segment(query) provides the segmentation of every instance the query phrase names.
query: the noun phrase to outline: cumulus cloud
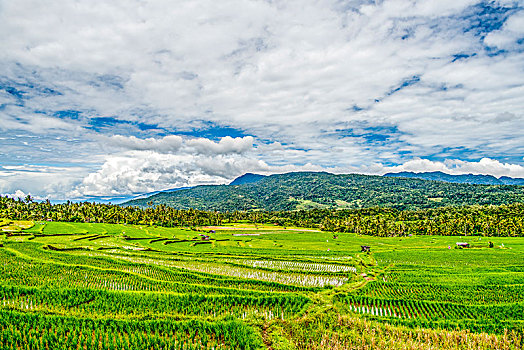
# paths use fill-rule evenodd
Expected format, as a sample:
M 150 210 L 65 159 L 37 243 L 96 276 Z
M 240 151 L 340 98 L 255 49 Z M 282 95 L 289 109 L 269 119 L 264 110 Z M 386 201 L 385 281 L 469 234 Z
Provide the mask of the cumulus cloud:
M 162 138 L 152 138 L 140 139 L 134 136 L 112 135 L 114 136 L 109 137 L 108 141 L 111 145 L 119 147 L 130 150 L 149 150 L 158 152 L 163 153 L 171 153 L 175 152 L 179 150 L 182 144 L 182 137 L 174 135 L 166 136 Z
M 243 153 L 252 150 L 254 138 L 251 136 L 233 138 L 229 136 L 221 138 L 219 142 L 215 142 L 211 140 L 204 138 L 191 139 L 186 141 L 185 144 L 189 147 L 194 148 L 198 153 L 211 154 Z
M 107 146 L 112 146 L 126 150 L 139 150 L 143 151 L 147 150 L 160 153 L 176 153 L 176 152 L 201 154 L 218 154 L 243 153 L 252 150 L 254 138 L 251 136 L 239 137 L 233 138 L 229 136 L 223 137 L 217 142 L 206 138 L 186 138 L 176 135 L 170 135 L 158 138 L 149 138 L 141 139 L 134 136 L 113 135 L 113 136 L 100 138 L 102 143 Z
M 12 193 L 7 193 L 2 195 L 15 199 L 18 199 L 25 200 L 29 195 L 33 201 L 44 201 L 49 198 L 47 198 L 36 195 L 30 194 L 32 193 L 27 193 L 19 189 L 18 189 Z
M 99 170 L 88 174 L 76 188 L 67 195 L 74 197 L 118 195 L 125 195 L 149 192 L 158 190 L 202 184 L 223 183 L 238 175 L 243 173 L 245 169 L 262 169 L 267 166 L 265 162 L 247 157 L 243 154 L 253 149 L 253 137 L 249 136 L 233 138 L 228 136 L 222 138 L 217 142 L 204 138 L 185 138 L 175 135 L 171 135 L 160 138 L 139 139 L 134 136 L 125 136 L 118 135 L 108 138 L 110 144 L 125 149 L 124 151 L 107 157 Z
M 14 193 L 8 193 L 4 194 L 5 196 L 16 199 L 22 199 L 26 198 L 28 194 L 27 194 L 21 190 L 17 189 Z
M 227 180 L 223 178 L 225 163 L 211 157 L 200 157 L 196 158 L 190 155 L 163 154 L 152 152 L 128 152 L 128 153 L 116 156 L 110 156 L 99 170 L 86 176 L 81 183 L 70 195 L 74 197 L 113 195 L 123 195 L 150 192 L 158 190 L 209 183 L 223 183 Z M 230 158 L 229 163 L 229 170 L 235 166 Z M 213 164 L 217 164 L 216 168 Z
M 193 145 L 186 149 L 182 147 L 181 152 L 175 154 L 150 151 L 127 151 L 114 155 L 108 156 L 100 169 L 85 176 L 80 184 L 69 192 L 68 196 L 78 198 L 91 196 L 130 195 L 174 188 L 210 184 L 225 184 L 237 177 L 247 172 L 265 174 L 284 173 L 294 171 L 317 171 L 348 172 L 347 168 L 332 167 L 328 168 L 310 163 L 299 165 L 292 164 L 272 165 L 263 160 L 256 158 L 256 154 L 250 154 L 231 152 L 227 149 L 214 149 L 218 146 L 227 148 L 219 142 L 211 146 L 212 152 L 206 152 L 190 153 L 184 152 L 192 149 Z M 236 145 L 233 150 L 237 149 Z

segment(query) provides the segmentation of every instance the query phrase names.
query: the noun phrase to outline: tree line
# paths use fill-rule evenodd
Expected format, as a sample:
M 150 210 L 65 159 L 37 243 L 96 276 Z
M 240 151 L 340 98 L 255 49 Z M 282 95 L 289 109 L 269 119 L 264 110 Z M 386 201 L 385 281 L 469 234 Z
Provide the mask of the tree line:
M 61 204 L 52 204 L 48 201 L 36 202 L 29 197 L 24 200 L 0 196 L 0 217 L 12 220 L 82 222 L 147 225 L 169 227 L 193 227 L 211 225 L 218 225 L 242 221 L 257 224 L 270 224 L 284 227 L 294 226 L 318 228 L 327 231 L 352 233 L 385 237 L 390 236 L 419 235 L 470 235 L 493 236 L 524 236 L 524 203 L 493 206 L 494 205 L 451 206 L 438 208 L 415 210 L 402 210 L 385 207 L 379 207 L 360 209 L 320 209 L 285 211 L 233 211 L 229 212 L 207 211 L 191 209 L 179 210 L 162 204 L 147 208 L 85 202 L 75 203 L 68 201 Z

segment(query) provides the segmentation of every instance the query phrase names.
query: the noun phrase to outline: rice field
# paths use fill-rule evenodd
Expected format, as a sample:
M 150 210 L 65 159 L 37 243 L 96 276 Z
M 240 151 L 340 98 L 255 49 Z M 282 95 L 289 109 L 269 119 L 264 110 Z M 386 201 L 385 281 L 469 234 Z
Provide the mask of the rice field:
M 167 228 L 142 225 L 43 222 L 16 222 L 0 218 L 0 348 L 4 349 L 91 349 L 319 349 L 328 346 L 341 349 L 389 348 L 386 341 L 378 342 L 368 335 L 375 332 L 386 339 L 400 338 L 407 348 L 428 348 L 430 343 L 437 348 L 461 348 L 510 349 L 521 349 L 524 325 L 524 238 L 495 238 L 491 249 L 477 237 L 422 236 L 381 238 L 338 233 L 336 237 L 331 233 L 299 227 L 285 228 L 259 225 L 229 224 L 225 227 Z M 475 241 L 475 249 L 452 249 L 457 241 Z M 361 245 L 371 246 L 371 253 L 361 253 Z M 345 324 L 354 328 L 341 328 L 336 325 Z

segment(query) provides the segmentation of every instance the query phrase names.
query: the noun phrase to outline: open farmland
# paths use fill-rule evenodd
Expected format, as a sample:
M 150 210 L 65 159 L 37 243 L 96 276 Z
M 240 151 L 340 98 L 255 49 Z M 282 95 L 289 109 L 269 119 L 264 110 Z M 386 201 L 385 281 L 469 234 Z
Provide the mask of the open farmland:
M 345 233 L 333 233 L 306 228 L 240 223 L 209 227 L 175 228 L 120 224 L 10 221 L 0 220 L 0 343 L 4 349 L 280 349 L 412 348 L 518 349 L 523 346 L 522 333 L 524 326 L 524 238 L 504 237 L 403 236 L 382 238 Z M 454 249 L 456 241 L 469 241 L 471 248 Z M 361 245 L 371 246 L 371 253 L 361 253 Z

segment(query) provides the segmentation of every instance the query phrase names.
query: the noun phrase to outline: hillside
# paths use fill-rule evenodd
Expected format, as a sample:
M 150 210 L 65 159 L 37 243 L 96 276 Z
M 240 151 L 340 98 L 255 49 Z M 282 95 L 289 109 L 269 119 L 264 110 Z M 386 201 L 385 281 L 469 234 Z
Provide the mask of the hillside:
M 241 185 L 251 183 L 255 183 L 261 180 L 267 176 L 263 175 L 250 173 L 246 173 L 232 181 L 229 185 Z
M 393 177 L 414 178 L 426 180 L 440 181 L 454 183 L 482 184 L 487 185 L 524 185 L 524 179 L 520 178 L 513 178 L 505 176 L 498 178 L 491 175 L 479 175 L 469 174 L 453 175 L 444 173 L 439 171 L 433 172 L 422 172 L 418 173 L 414 172 L 410 172 L 388 173 L 382 176 L 389 177 Z
M 150 200 L 155 205 L 165 204 L 178 209 L 190 209 L 227 211 L 242 210 L 290 210 L 320 208 L 361 208 L 381 206 L 402 209 L 411 209 L 434 208 L 450 205 L 501 204 L 524 202 L 524 186 L 497 186 L 450 183 L 417 179 L 349 174 L 336 175 L 323 172 L 294 172 L 296 173 L 278 174 L 260 178 L 256 182 L 237 185 L 215 185 L 197 186 L 193 188 L 169 193 L 160 193 L 147 198 L 127 202 L 122 205 L 145 207 Z

